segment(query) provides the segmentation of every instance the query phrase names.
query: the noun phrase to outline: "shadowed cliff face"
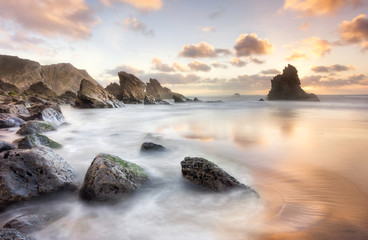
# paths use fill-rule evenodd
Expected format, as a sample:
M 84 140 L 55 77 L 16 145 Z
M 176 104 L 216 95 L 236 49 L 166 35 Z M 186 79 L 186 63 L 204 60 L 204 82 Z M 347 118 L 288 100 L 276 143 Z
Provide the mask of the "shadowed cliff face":
M 309 94 L 304 91 L 301 87 L 301 83 L 299 78 L 297 69 L 293 66 L 289 64 L 283 71 L 282 75 L 278 75 L 274 77 L 271 81 L 271 89 L 267 97 L 268 100 L 300 100 L 319 101 L 318 97 L 314 94 Z
M 33 84 L 39 82 L 43 82 L 49 86 L 58 95 L 60 95 L 67 91 L 77 93 L 82 79 L 87 79 L 93 83 L 98 84 L 86 71 L 77 69 L 72 65 L 68 63 L 62 63 L 42 66 L 37 62 L 26 59 L 22 59 L 14 56 L 0 55 L 0 77 L 4 83 L 14 84 L 22 92 L 28 89 Z

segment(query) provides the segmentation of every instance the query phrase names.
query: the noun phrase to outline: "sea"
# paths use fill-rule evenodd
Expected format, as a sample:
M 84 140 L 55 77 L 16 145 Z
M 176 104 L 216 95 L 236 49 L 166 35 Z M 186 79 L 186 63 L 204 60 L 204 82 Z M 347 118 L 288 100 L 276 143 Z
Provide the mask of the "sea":
M 19 205 L 0 213 L 0 225 L 19 215 L 41 211 L 57 210 L 65 212 L 65 216 L 29 235 L 36 239 L 49 240 L 156 240 L 307 240 L 346 239 L 353 240 L 368 239 L 368 95 L 322 95 L 319 102 L 279 101 L 259 101 L 263 96 L 232 96 L 202 97 L 203 102 L 165 105 L 127 105 L 123 108 L 113 109 L 77 109 L 66 105 L 60 106 L 67 122 L 55 131 L 44 134 L 62 144 L 63 148 L 54 150 L 77 171 L 81 184 L 88 168 L 98 153 L 109 153 L 142 166 L 151 180 L 134 193 L 125 195 L 116 203 L 93 204 L 81 201 L 76 193 L 57 194 Z M 241 182 L 258 192 L 259 196 L 250 192 L 234 191 L 221 193 L 213 192 L 193 184 L 182 176 L 180 162 L 186 157 L 203 157 L 216 164 Z M 140 147 L 143 142 L 152 142 L 163 145 L 168 151 L 157 153 L 142 153 Z M 20 137 L 16 135 L 17 128 L 0 129 L 0 140 L 11 141 Z M 223 102 L 206 102 L 219 99 Z

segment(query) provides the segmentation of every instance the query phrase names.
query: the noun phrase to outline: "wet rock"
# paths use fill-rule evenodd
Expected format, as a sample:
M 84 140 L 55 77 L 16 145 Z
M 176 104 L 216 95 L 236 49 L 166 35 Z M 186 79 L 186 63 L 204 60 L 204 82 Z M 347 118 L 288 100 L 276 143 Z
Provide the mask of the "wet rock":
M 52 131 L 56 130 L 56 128 L 52 123 L 44 121 L 32 120 L 33 121 L 29 121 L 23 124 L 17 132 L 17 134 L 23 135 L 27 135 L 35 133 L 40 133 L 45 132 Z
M 18 139 L 13 142 L 19 149 L 30 149 L 39 146 L 44 146 L 57 149 L 57 148 L 61 148 L 63 146 L 61 144 L 52 140 L 46 136 L 38 133 L 33 133 L 22 138 Z
M 149 95 L 146 95 L 144 99 L 144 105 L 155 105 L 156 103 L 156 102 L 155 98 Z
M 28 117 L 31 115 L 25 106 L 26 105 L 20 104 L 12 104 L 8 105 L 2 104 L 0 106 L 0 113 L 7 113 L 12 114 L 18 117 L 23 119 Z
M 75 100 L 75 106 L 81 108 L 117 108 L 122 107 L 125 105 L 123 103 L 118 100 L 111 94 L 103 88 L 100 86 L 95 84 L 85 79 L 81 81 L 80 88 L 80 89 L 77 94 L 77 96 Z
M 116 156 L 102 153 L 97 155 L 86 173 L 83 185 L 80 191 L 80 197 L 85 200 L 92 201 L 101 201 L 114 200 L 120 198 L 121 194 L 134 191 L 140 187 L 144 182 L 148 180 L 148 176 L 144 172 L 143 168 L 133 163 L 123 160 Z
M 0 228 L 0 239 L 3 240 L 34 240 L 34 239 L 21 233 L 17 230 L 16 229 L 4 228 Z
M 14 115 L 6 113 L 0 113 L 0 128 L 4 128 L 17 127 L 24 123 L 24 120 L 23 120 L 19 118 Z
M 1 141 L 0 139 L 0 153 L 7 150 L 11 150 L 15 149 L 15 146 L 12 144 L 5 141 Z
M 202 102 L 196 97 L 192 100 L 195 102 Z
M 47 103 L 45 104 L 37 104 L 28 109 L 31 115 L 28 119 L 29 120 L 35 120 L 35 119 L 52 123 L 54 126 L 58 126 L 65 122 L 65 119 L 58 104 L 54 103 Z
M 233 188 L 237 188 L 239 187 L 247 189 L 250 188 L 242 184 L 215 164 L 203 158 L 191 157 L 186 157 L 181 163 L 183 176 L 189 180 L 194 183 L 219 192 Z
M 184 98 L 179 94 L 174 94 L 173 97 L 175 103 L 181 103 L 186 102 L 186 98 Z
M 164 151 L 167 149 L 161 145 L 150 142 L 144 142 L 141 146 L 141 151 L 145 152 L 158 151 Z
M 289 64 L 283 71 L 283 73 L 274 77 L 271 81 L 271 89 L 267 97 L 268 100 L 300 100 L 315 101 L 319 101 L 318 97 L 314 94 L 309 94 L 304 91 L 301 87 L 301 83 L 299 78 L 297 69 L 293 66 Z
M 262 98 L 260 98 L 259 101 L 264 101 L 264 99 Z
M 76 173 L 67 162 L 63 160 L 60 156 L 50 149 L 45 147 L 39 147 L 37 148 L 22 150 L 11 150 L 3 152 L 0 155 L 1 160 L 0 163 L 0 210 L 2 210 L 13 204 L 23 201 L 29 200 L 45 194 L 51 193 L 63 190 L 75 190 L 77 187 L 75 182 L 77 177 Z

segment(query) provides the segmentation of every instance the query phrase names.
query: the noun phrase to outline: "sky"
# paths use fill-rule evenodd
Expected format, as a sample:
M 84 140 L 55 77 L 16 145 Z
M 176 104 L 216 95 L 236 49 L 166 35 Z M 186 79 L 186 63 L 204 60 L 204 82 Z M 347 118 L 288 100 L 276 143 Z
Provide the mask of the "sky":
M 267 94 L 270 88 L 270 80 L 289 64 L 294 65 L 298 70 L 303 89 L 318 94 L 368 94 L 368 0 L 209 0 L 11 0 L 0 0 L 0 54 L 11 55 L 37 61 L 44 65 L 65 62 L 72 64 L 79 69 L 84 69 L 104 86 L 112 82 L 118 82 L 118 71 L 124 71 L 134 74 L 146 83 L 151 78 L 158 79 L 161 83 L 174 91 L 193 96 L 197 95 L 258 94 Z

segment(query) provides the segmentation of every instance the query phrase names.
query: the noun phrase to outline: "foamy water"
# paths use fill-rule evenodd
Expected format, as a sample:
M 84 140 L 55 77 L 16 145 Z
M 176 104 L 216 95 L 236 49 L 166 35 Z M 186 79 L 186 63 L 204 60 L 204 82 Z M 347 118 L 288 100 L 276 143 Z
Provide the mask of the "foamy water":
M 63 105 L 62 110 L 68 123 L 55 132 L 46 133 L 50 138 L 61 143 L 65 147 L 56 151 L 77 170 L 82 181 L 87 168 L 98 153 L 103 152 L 117 155 L 124 159 L 141 165 L 151 178 L 150 182 L 137 192 L 126 196 L 119 203 L 112 205 L 91 205 L 83 203 L 74 195 L 53 196 L 5 212 L 0 215 L 0 224 L 7 222 L 10 218 L 35 209 L 66 209 L 67 215 L 32 235 L 38 239 L 368 239 L 368 96 L 321 96 L 321 102 L 259 102 L 257 96 L 222 98 L 223 103 L 189 103 L 157 106 L 129 105 L 121 109 L 104 109 L 82 110 Z M 220 194 L 201 190 L 182 177 L 180 163 L 187 156 L 203 157 L 214 162 L 242 182 L 257 190 L 262 198 L 240 192 Z M 140 154 L 140 145 L 145 141 L 151 141 L 169 148 L 168 152 L 157 154 Z M 14 140 L 16 128 L 9 131 L 0 130 L 1 139 Z

